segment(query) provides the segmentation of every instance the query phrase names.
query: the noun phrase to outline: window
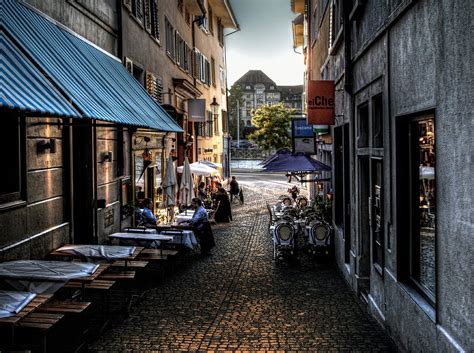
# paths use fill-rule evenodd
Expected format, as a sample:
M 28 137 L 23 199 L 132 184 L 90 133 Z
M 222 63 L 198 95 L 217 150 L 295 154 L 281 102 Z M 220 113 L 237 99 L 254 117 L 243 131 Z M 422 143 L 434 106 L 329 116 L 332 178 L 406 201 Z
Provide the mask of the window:
M 139 22 L 143 22 L 143 0 L 132 0 L 132 13 L 133 15 Z
M 217 21 L 217 31 L 218 41 L 221 46 L 225 45 L 224 44 L 224 28 L 223 26 L 220 18 L 218 18 Z
M 195 66 L 196 70 L 195 73 L 195 77 L 200 80 L 203 84 L 210 85 L 211 83 L 211 65 L 205 56 L 200 53 L 198 49 L 195 49 Z
M 5 153 L 3 157 L 2 176 L 2 182 L 0 182 L 0 203 L 5 203 L 22 200 L 22 181 L 23 167 L 21 162 L 22 158 L 23 128 L 19 117 L 11 113 L 2 113 L 2 127 L 0 130 L 0 146 Z
M 145 28 L 155 39 L 160 40 L 159 29 L 159 20 L 157 4 L 157 0 L 145 0 Z
M 194 129 L 195 127 L 195 132 L 196 136 L 204 136 L 204 131 L 203 127 L 204 123 L 200 122 L 195 122 L 194 125 L 195 123 Z
M 163 94 L 162 96 L 163 89 L 163 85 L 162 78 L 149 72 L 147 72 L 146 76 L 146 80 L 145 87 L 147 91 L 150 95 L 157 103 L 162 104 L 163 104 Z
M 209 5 L 208 8 L 208 29 L 211 34 L 213 34 L 214 30 L 213 21 L 213 12 L 211 7 Z
M 175 35 L 175 49 L 176 53 L 175 54 L 175 58 L 176 64 L 182 68 L 184 68 L 185 54 L 185 43 L 178 32 L 176 30 Z
M 170 23 L 167 18 L 165 18 L 165 22 L 166 40 L 166 51 L 168 56 L 173 60 L 175 60 L 175 44 L 174 29 L 172 25 Z
M 362 148 L 369 147 L 369 140 L 368 136 L 369 132 L 369 113 L 368 102 L 358 107 L 358 113 L 357 136 L 357 147 Z
M 188 26 L 192 25 L 191 24 L 191 15 L 187 7 L 185 9 L 185 21 Z
M 423 116 L 406 119 L 399 124 L 397 132 L 398 152 L 397 161 L 403 169 L 399 168 L 398 186 L 403 192 L 398 192 L 399 226 L 399 236 L 403 251 L 400 251 L 403 272 L 406 280 L 416 288 L 431 304 L 435 304 L 436 280 L 435 246 L 436 238 L 436 180 L 435 125 L 434 114 L 428 114 Z
M 210 68 L 211 72 L 210 77 L 211 83 L 215 88 L 216 86 L 216 73 L 215 60 L 212 56 L 211 59 L 211 64 Z
M 383 102 L 381 93 L 380 95 L 374 97 L 372 101 L 373 116 L 372 123 L 372 146 L 375 148 L 383 148 Z
M 331 9 L 330 18 L 331 28 L 329 45 L 330 47 L 334 45 L 337 38 L 342 28 L 343 20 L 342 5 L 341 0 L 334 0 Z
M 225 73 L 223 68 L 221 67 L 223 66 L 219 66 L 219 74 L 220 86 L 223 92 L 225 92 Z
M 214 114 L 210 111 L 207 112 L 208 117 L 208 121 L 206 125 L 206 136 L 210 137 L 213 136 L 214 128 Z
M 214 135 L 218 136 L 220 135 L 219 128 L 219 114 L 216 114 L 214 117 Z
M 139 82 L 143 85 L 145 83 L 144 80 L 144 73 L 143 69 L 136 64 L 133 64 L 132 73 L 132 74 L 138 82 Z
M 261 95 L 259 96 L 263 95 L 264 91 L 265 90 L 261 88 L 257 88 L 256 90 L 256 94 Z

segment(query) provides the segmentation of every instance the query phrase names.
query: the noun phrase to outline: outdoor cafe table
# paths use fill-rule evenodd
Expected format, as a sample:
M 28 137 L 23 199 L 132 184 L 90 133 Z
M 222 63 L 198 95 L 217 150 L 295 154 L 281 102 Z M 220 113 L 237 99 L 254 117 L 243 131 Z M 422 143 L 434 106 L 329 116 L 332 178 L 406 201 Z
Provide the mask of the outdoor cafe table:
M 18 260 L 0 263 L 0 278 L 3 279 L 17 290 L 26 290 L 35 293 L 53 293 L 63 286 L 68 281 L 74 279 L 83 283 L 83 285 L 92 281 L 109 266 L 89 263 L 83 263 L 59 261 L 29 260 Z
M 40 307 L 50 301 L 53 296 L 52 294 L 36 294 L 28 292 L 0 291 L 0 297 L 7 298 L 13 294 L 15 296 L 19 294 L 24 297 L 23 303 L 15 309 L 12 315 L 0 317 L 0 327 L 7 327 L 11 328 L 10 336 L 10 344 L 14 344 L 14 327 L 18 322 L 29 314 L 33 312 Z M 2 302 L 1 298 L 0 302 Z
M 192 249 L 197 245 L 197 241 L 193 231 L 188 229 L 180 229 L 176 228 L 172 228 L 165 230 L 162 231 L 158 234 L 170 236 L 174 237 L 172 238 L 174 239 L 170 242 L 173 244 L 180 244 Z
M 145 243 L 148 245 L 145 247 L 151 247 L 153 243 L 160 244 L 161 254 L 162 256 L 163 247 L 163 243 L 172 241 L 174 237 L 170 236 L 150 233 L 123 232 L 119 232 L 108 235 L 109 239 L 117 239 L 120 241 L 129 241 L 141 243 Z
M 76 258 L 87 261 L 98 260 L 112 261 L 120 259 L 127 261 L 132 261 L 138 256 L 143 249 L 143 247 L 112 245 L 65 245 L 50 253 L 50 256 L 65 257 Z

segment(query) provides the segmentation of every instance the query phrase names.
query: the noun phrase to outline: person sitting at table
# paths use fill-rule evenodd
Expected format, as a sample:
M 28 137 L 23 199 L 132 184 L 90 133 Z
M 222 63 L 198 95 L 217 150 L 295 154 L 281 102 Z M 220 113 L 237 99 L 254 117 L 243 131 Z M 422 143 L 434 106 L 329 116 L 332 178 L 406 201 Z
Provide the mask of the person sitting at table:
M 229 197 L 225 189 L 220 187 L 215 195 L 215 203 L 217 208 L 214 215 L 216 223 L 223 222 L 228 222 L 232 221 L 231 207 Z
M 207 195 L 206 188 L 205 190 L 206 184 L 204 182 L 200 182 L 198 186 L 197 197 L 203 202 L 207 199 Z
M 144 208 L 142 214 L 143 219 L 143 223 L 146 225 L 156 225 L 157 223 L 157 219 L 153 213 L 153 203 L 150 198 L 146 198 L 145 200 L 144 198 L 143 204 Z
M 215 246 L 215 242 L 208 218 L 207 212 L 202 205 L 202 201 L 198 198 L 194 198 L 192 201 L 191 206 L 194 211 L 193 216 L 189 222 L 191 226 L 192 226 L 196 236 L 200 239 L 201 255 L 205 256 L 209 254 L 211 248 Z

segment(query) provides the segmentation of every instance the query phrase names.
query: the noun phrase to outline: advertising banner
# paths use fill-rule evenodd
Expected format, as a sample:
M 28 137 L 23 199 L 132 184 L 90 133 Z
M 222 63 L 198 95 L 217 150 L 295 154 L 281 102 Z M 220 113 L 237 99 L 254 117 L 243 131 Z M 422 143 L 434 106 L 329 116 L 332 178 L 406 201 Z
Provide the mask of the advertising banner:
M 205 122 L 206 111 L 205 106 L 206 108 L 206 100 L 204 99 L 192 99 L 188 101 L 188 120 L 191 122 Z
M 335 125 L 335 90 L 334 81 L 322 80 L 309 80 L 307 87 L 307 123 L 310 125 Z
M 308 125 L 305 118 L 300 119 L 292 119 L 292 140 L 293 152 L 301 152 L 311 154 L 315 154 L 316 152 L 315 145 L 316 147 L 313 129 L 313 125 Z

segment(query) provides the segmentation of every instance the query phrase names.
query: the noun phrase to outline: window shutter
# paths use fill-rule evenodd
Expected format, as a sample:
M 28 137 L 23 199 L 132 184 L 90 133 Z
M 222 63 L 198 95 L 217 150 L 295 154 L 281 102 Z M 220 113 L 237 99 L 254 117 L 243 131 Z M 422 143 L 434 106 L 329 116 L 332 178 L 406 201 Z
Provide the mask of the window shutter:
M 135 11 L 136 17 L 141 23 L 143 20 L 143 0 L 135 0 Z
M 145 8 L 144 6 L 145 12 L 145 29 L 150 33 L 151 33 L 152 25 L 152 7 L 150 1 L 151 0 L 145 0 Z
M 162 104 L 163 100 L 162 91 L 163 91 L 163 87 L 162 78 L 153 74 L 154 73 L 148 72 L 146 74 L 146 80 L 145 84 L 146 88 L 147 91 L 150 95 L 157 103 Z
M 127 70 L 130 74 L 133 74 L 133 61 L 130 59 L 126 57 L 125 58 L 125 66 Z
M 123 0 L 123 4 L 128 10 L 130 13 L 132 10 L 132 0 Z

